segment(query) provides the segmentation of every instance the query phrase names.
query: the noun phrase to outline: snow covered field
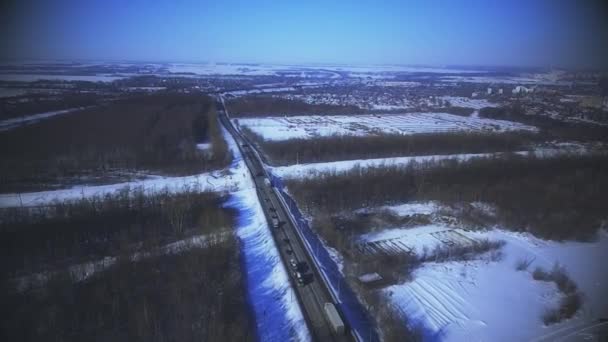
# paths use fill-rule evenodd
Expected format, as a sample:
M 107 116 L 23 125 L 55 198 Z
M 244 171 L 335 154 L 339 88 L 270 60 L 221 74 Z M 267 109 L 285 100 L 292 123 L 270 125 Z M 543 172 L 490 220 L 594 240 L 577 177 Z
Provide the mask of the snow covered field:
M 361 136 L 385 133 L 400 134 L 429 133 L 476 131 L 486 131 L 501 132 L 513 130 L 520 130 L 537 131 L 535 127 L 513 122 L 473 117 L 466 117 L 444 113 L 413 113 L 405 114 L 320 116 L 315 115 L 311 116 L 269 117 L 232 119 L 242 126 L 247 127 L 264 138 L 270 140 L 284 140 L 296 138 L 311 138 L 320 136 L 343 135 Z
M 268 167 L 275 176 L 286 179 L 292 179 L 315 178 L 321 174 L 340 173 L 346 172 L 355 168 L 376 168 L 396 166 L 405 166 L 412 162 L 417 162 L 436 161 L 448 159 L 467 160 L 471 158 L 481 158 L 493 155 L 492 153 L 482 153 L 478 154 L 465 154 L 443 155 L 435 155 L 387 158 L 367 159 L 341 161 L 303 164 L 278 167 Z
M 141 190 L 146 194 L 166 191 L 173 193 L 188 191 L 199 191 L 201 192 L 212 191 L 218 192 L 236 190 L 239 186 L 243 176 L 229 173 L 222 171 L 215 171 L 191 176 L 177 177 L 169 177 L 151 176 L 147 179 L 128 182 L 105 185 L 87 186 L 77 186 L 67 189 L 22 193 L 12 193 L 0 194 L 0 208 L 27 206 L 38 206 L 52 203 L 54 201 L 78 200 L 82 198 L 101 197 L 126 189 L 135 190 Z
M 464 161 L 474 158 L 483 158 L 505 154 L 501 152 L 494 153 L 462 154 L 440 155 L 432 155 L 382 158 L 350 160 L 301 164 L 276 167 L 266 166 L 275 176 L 286 179 L 293 179 L 314 178 L 324 174 L 329 174 L 344 173 L 356 168 L 360 169 L 405 166 L 412 162 L 420 163 L 450 159 Z M 589 149 L 586 145 L 574 144 L 556 144 L 555 146 L 549 147 L 535 148 L 531 151 L 519 151 L 514 153 L 524 156 L 532 154 L 537 157 L 548 158 L 566 154 L 578 154 L 589 153 Z
M 34 82 L 39 80 L 70 81 L 78 81 L 101 82 L 110 82 L 121 79 L 125 78 L 125 76 L 117 75 L 81 75 L 47 74 L 6 74 L 0 73 L 0 81 Z
M 608 301 L 606 297 L 608 265 L 596 262 L 608 258 L 608 231 L 599 231 L 598 241 L 589 243 L 544 241 L 525 233 L 516 233 L 496 228 L 488 231 L 469 231 L 435 223 L 413 228 L 396 228 L 383 230 L 360 236 L 361 245 L 375 251 L 383 247 L 387 252 L 403 245 L 418 254 L 426 247 L 429 251 L 437 245 L 450 244 L 465 244 L 472 241 L 486 239 L 506 242 L 502 249 L 502 258 L 496 259 L 487 254 L 473 261 L 427 262 L 414 272 L 412 281 L 390 286 L 380 290 L 415 323 L 421 324 L 435 335 L 428 338 L 449 341 L 499 341 L 552 340 L 572 334 L 569 338 L 579 338 L 577 331 L 595 325 L 600 318 L 608 316 Z M 583 306 L 573 318 L 550 326 L 544 326 L 542 316 L 546 310 L 556 308 L 562 296 L 554 283 L 533 280 L 532 272 L 537 266 L 550 271 L 556 263 L 563 266 L 584 296 Z M 402 215 L 431 214 L 439 207 L 434 203 L 416 203 L 388 208 Z M 532 262 L 526 270 L 516 271 L 516 263 L 521 260 L 528 260 Z
M 147 193 L 162 191 L 178 192 L 185 191 L 230 191 L 230 198 L 226 206 L 238 210 L 238 225 L 235 232 L 239 239 L 244 267 L 246 271 L 248 300 L 254 313 L 258 336 L 260 341 L 310 341 L 310 336 L 306 323 L 288 279 L 288 275 L 280 259 L 278 252 L 257 197 L 256 189 L 236 144 L 228 132 L 223 128 L 224 136 L 233 155 L 233 162 L 228 169 L 184 177 L 159 177 L 141 181 L 99 186 L 86 186 L 63 190 L 16 194 L 0 194 L 0 208 L 49 204 L 54 201 L 73 200 L 85 197 L 101 196 L 119 191 L 125 187 L 140 188 Z M 75 272 L 86 271 L 91 265 L 86 264 L 83 271 L 77 266 Z M 183 245 L 170 245 L 169 249 L 181 249 Z M 103 260 L 100 267 L 105 267 L 109 261 Z
M 477 110 L 485 107 L 496 107 L 499 106 L 495 103 L 491 102 L 486 99 L 474 99 L 466 97 L 448 96 L 442 96 L 437 98 L 443 101 L 449 101 L 451 106 L 477 109 Z

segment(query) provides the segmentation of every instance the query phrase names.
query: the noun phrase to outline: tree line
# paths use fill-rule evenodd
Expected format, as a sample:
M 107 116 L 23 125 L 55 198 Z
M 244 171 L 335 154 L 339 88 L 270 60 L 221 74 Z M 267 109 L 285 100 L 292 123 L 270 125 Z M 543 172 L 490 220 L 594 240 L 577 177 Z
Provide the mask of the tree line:
M 608 203 L 602 199 L 608 190 L 608 157 L 604 154 L 582 155 L 565 155 L 549 158 L 514 155 L 475 158 L 467 161 L 449 160 L 421 162 L 413 162 L 405 166 L 395 166 L 371 168 L 355 168 L 346 172 L 321 174 L 314 178 L 287 180 L 287 187 L 296 198 L 302 209 L 313 216 L 320 212 L 333 214 L 345 211 L 411 201 L 435 200 L 448 204 L 467 202 L 485 202 L 497 207 L 497 219 L 507 229 L 526 231 L 543 238 L 559 240 L 571 239 L 582 240 L 593 240 L 606 218 L 605 214 L 608 210 Z
M 361 136 L 341 135 L 318 137 L 311 139 L 304 139 L 300 138 L 277 141 L 266 140 L 262 137 L 246 127 L 241 127 L 242 131 L 262 149 L 269 162 L 274 165 L 292 165 L 298 163 L 305 163 L 326 162 L 340 160 L 348 160 L 425 155 L 437 155 L 471 153 L 481 153 L 519 151 L 529 149 L 532 143 L 540 140 L 534 133 L 526 132 L 514 132 L 494 133 L 472 132 L 425 133 L 407 135 L 397 134 L 382 134 Z
M 3 160 L 0 170 L 0 191 L 15 191 L 57 183 L 75 181 L 85 176 L 103 181 L 104 177 L 111 177 L 118 172 L 133 172 L 142 171 L 176 175 L 186 174 L 223 167 L 228 164 L 231 157 L 223 137 L 212 101 L 207 96 L 168 93 L 143 96 L 136 96 L 46 120 L 36 124 L 0 133 L 0 154 Z M 212 152 L 204 153 L 196 149 L 196 142 L 212 142 Z

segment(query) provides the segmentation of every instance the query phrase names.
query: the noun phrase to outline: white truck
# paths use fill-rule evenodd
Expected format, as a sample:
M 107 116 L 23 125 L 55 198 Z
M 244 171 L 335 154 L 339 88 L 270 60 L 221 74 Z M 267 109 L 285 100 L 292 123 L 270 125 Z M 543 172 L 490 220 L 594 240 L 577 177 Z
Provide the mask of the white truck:
M 339 335 L 345 335 L 345 328 L 344 323 L 333 303 L 327 302 L 324 305 L 325 313 L 330 324 L 335 333 Z

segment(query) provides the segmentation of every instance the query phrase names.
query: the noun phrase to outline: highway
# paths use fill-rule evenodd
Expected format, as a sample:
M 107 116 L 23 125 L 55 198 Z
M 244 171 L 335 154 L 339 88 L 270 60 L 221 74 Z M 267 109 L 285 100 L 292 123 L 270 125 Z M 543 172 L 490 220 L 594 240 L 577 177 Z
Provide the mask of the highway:
M 307 251 L 301 238 L 291 220 L 288 213 L 271 184 L 258 154 L 253 147 L 235 128 L 230 121 L 221 98 L 216 103 L 218 114 L 220 121 L 233 137 L 238 145 L 244 160 L 255 183 L 258 197 L 264 212 L 283 263 L 288 273 L 290 281 L 307 323 L 313 341 L 350 341 L 354 340 L 347 330 L 346 334 L 338 334 L 333 330 L 326 317 L 324 310 L 324 304 L 328 302 L 336 304 L 321 276 L 316 264 Z M 295 268 L 289 263 L 293 259 L 301 265 L 306 265 L 299 269 L 309 275 L 305 280 L 305 285 L 298 284 L 295 274 Z M 273 225 L 273 217 L 281 223 L 277 226 Z

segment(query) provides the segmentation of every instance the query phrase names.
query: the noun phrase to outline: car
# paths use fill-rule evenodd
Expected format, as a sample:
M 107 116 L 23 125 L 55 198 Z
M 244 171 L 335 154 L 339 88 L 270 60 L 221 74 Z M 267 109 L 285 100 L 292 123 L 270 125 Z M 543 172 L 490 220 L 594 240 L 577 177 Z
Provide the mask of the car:
M 287 249 L 285 250 L 288 255 L 289 255 L 293 254 L 293 250 L 289 248 L 285 248 Z
M 296 271 L 293 274 L 295 279 L 299 286 L 303 286 L 305 285 L 305 281 L 304 277 L 300 272 Z
M 289 244 L 290 242 L 289 238 L 284 238 L 283 241 L 285 244 Z
M 298 264 L 297 260 L 296 260 L 292 258 L 291 260 L 290 258 L 290 263 L 291 267 L 295 270 L 297 270 L 298 266 Z

